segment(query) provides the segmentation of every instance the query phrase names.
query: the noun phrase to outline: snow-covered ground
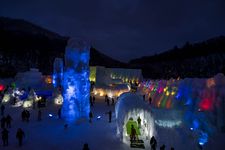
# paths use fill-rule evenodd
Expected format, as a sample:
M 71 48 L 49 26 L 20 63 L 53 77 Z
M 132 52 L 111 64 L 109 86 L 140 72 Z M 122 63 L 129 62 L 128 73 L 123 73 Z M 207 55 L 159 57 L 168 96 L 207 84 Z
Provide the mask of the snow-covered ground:
M 94 116 L 93 122 L 91 124 L 86 120 L 82 120 L 76 123 L 72 124 L 66 129 L 64 129 L 65 122 L 61 119 L 57 119 L 57 112 L 59 107 L 53 104 L 49 104 L 46 108 L 42 108 L 42 121 L 37 121 L 37 115 L 38 113 L 37 108 L 34 110 L 29 108 L 31 115 L 29 124 L 21 121 L 21 113 L 24 108 L 13 108 L 7 103 L 5 115 L 9 114 L 13 117 L 12 127 L 9 131 L 9 147 L 4 147 L 0 143 L 0 149 L 9 150 L 19 149 L 24 150 L 47 150 L 51 149 L 56 150 L 82 150 L 84 143 L 88 143 L 90 150 L 126 150 L 133 149 L 127 145 L 121 142 L 119 138 L 117 137 L 115 115 L 113 106 L 107 106 L 103 99 L 97 97 L 95 105 L 91 108 L 93 112 Z M 158 128 L 156 138 L 158 142 L 157 150 L 164 143 L 169 150 L 172 145 L 176 150 L 193 150 L 198 149 L 196 141 L 194 140 L 195 136 L 190 130 L 183 128 L 166 129 L 162 128 Z M 215 134 L 213 138 L 209 138 L 209 142 L 204 146 L 204 149 L 211 150 L 223 150 L 225 146 L 225 134 Z M 18 142 L 16 138 L 16 132 L 19 127 L 23 129 L 25 133 L 25 139 L 22 147 L 21 148 L 18 146 Z M 109 110 L 113 110 L 113 116 L 112 123 L 108 123 L 108 115 L 106 114 Z M 149 139 L 145 143 L 145 149 L 150 149 L 149 144 Z M 101 115 L 101 120 L 96 118 Z M 53 114 L 53 117 L 49 117 L 49 114 Z

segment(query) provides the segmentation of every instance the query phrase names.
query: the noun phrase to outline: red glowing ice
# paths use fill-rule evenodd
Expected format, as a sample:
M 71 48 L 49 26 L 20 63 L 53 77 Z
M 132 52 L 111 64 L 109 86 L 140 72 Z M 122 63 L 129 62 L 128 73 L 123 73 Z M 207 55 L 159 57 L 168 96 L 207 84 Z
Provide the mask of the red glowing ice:
M 213 104 L 212 100 L 208 99 L 203 99 L 199 104 L 200 109 L 203 110 L 211 110 L 212 108 L 212 104 Z

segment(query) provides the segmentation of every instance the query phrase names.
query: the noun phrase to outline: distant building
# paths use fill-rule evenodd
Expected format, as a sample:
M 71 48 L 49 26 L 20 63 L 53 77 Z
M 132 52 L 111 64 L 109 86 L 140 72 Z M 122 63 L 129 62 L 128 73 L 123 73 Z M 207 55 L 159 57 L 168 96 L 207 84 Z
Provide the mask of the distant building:
M 107 85 L 115 83 L 117 84 L 120 83 L 135 83 L 140 82 L 143 78 L 141 69 L 135 69 L 117 68 L 108 68 L 101 66 L 91 66 L 90 69 L 90 81 L 95 82 L 97 86 L 98 85 L 103 85 L 101 84 Z

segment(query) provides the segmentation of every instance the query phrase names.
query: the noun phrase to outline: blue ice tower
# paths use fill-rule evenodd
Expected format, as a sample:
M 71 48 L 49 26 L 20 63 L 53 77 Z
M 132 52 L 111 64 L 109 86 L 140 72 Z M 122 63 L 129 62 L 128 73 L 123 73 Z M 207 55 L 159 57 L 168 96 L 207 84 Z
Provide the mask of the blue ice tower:
M 82 40 L 78 39 L 70 39 L 68 42 L 65 53 L 65 67 L 63 81 L 63 96 L 64 100 L 62 110 L 62 115 L 68 123 L 71 123 L 81 118 L 88 118 L 88 117 L 90 110 L 90 106 L 89 102 L 90 92 L 89 70 L 90 48 L 89 44 L 86 42 Z
M 53 66 L 53 86 L 56 88 L 60 86 L 62 86 L 63 74 L 63 59 L 61 58 L 55 58 Z

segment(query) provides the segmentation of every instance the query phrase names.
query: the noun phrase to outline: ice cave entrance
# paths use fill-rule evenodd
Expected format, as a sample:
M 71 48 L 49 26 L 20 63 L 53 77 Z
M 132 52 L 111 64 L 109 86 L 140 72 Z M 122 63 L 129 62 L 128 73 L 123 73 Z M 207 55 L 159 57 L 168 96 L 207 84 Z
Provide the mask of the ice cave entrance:
M 132 126 L 133 125 L 135 130 L 136 130 L 138 140 L 149 140 L 152 136 L 156 134 L 155 131 L 154 119 L 151 110 L 150 106 L 146 104 L 143 100 L 142 96 L 134 93 L 125 93 L 120 96 L 118 101 L 115 107 L 115 111 L 117 123 L 117 133 L 121 139 L 124 143 L 130 144 L 131 125 Z

